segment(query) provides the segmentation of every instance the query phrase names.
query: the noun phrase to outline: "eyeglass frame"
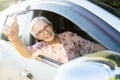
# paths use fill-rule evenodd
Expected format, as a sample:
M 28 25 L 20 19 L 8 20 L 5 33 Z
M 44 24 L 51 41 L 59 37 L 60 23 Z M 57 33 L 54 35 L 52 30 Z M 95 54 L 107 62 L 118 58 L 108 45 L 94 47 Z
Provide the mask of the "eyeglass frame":
M 49 29 L 52 29 L 52 24 L 47 24 L 43 27 L 45 28 L 39 31 L 35 34 L 37 38 L 38 37 L 41 37 L 42 38 L 45 34 L 46 31 L 47 33 L 51 30 Z M 41 34 L 41 35 L 40 36 L 40 34 Z

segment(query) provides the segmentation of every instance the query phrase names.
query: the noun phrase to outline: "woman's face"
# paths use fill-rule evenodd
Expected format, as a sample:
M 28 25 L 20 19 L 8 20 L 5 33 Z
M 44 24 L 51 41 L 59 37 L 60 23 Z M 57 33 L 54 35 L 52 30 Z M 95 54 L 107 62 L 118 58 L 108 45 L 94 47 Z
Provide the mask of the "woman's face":
M 38 21 L 34 26 L 34 30 L 33 30 L 35 34 L 37 39 L 42 40 L 48 42 L 52 41 L 54 39 L 54 35 L 55 35 L 53 30 L 52 25 L 48 25 L 46 22 L 42 21 Z

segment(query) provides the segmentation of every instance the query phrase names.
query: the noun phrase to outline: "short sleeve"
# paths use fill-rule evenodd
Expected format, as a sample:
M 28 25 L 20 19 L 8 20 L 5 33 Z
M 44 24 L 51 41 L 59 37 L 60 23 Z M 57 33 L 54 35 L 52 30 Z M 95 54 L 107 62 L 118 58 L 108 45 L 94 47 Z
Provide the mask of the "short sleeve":
M 37 50 L 42 48 L 43 46 L 44 48 L 44 43 L 42 42 L 37 42 L 37 43 L 33 45 L 28 47 L 28 49 L 32 50 L 33 52 L 37 51 Z

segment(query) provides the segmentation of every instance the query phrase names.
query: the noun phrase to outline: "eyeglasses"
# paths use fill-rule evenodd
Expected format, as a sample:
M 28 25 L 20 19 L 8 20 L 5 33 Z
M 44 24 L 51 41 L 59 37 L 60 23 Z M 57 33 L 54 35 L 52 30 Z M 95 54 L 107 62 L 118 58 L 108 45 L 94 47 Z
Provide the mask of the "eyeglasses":
M 51 30 L 51 26 L 47 24 L 47 25 L 44 26 L 44 29 L 43 29 L 37 32 L 39 33 L 35 34 L 37 35 L 35 36 L 42 37 L 46 34 Z

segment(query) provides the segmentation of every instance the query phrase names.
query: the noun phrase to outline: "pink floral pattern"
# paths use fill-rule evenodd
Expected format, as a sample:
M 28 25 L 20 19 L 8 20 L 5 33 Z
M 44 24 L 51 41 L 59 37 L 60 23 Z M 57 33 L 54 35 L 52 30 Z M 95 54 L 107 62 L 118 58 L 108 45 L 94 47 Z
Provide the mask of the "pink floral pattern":
M 40 54 L 51 58 L 64 63 L 70 61 L 68 60 L 72 60 L 82 55 L 85 55 L 91 52 L 92 52 L 92 51 L 94 47 L 94 43 L 89 41 L 90 40 L 86 40 L 74 33 L 67 31 L 66 32 L 59 34 L 59 38 L 61 39 L 61 43 L 59 44 L 55 44 L 55 46 L 51 45 L 48 44 L 42 41 L 41 42 L 37 42 L 35 45 L 28 47 L 34 51 L 40 50 L 43 52 L 38 54 Z

